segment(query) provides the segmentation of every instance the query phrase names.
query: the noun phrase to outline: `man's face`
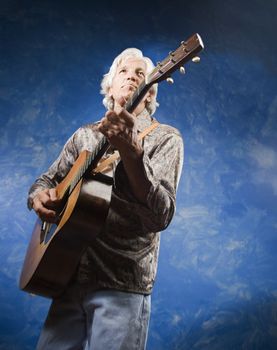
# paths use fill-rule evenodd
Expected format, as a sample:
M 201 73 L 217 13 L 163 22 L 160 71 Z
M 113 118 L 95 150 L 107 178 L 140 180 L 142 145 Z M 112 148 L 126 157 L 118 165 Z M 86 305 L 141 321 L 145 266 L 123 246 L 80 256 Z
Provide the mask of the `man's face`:
M 115 103 L 115 107 L 121 103 L 122 98 L 126 101 L 134 92 L 140 83 L 144 80 L 146 72 L 146 65 L 144 61 L 138 58 L 128 58 L 122 61 L 117 68 L 116 73 L 113 79 L 112 85 L 110 89 L 109 94 L 113 98 Z M 144 109 L 146 99 L 149 98 L 150 94 L 147 94 L 141 103 Z

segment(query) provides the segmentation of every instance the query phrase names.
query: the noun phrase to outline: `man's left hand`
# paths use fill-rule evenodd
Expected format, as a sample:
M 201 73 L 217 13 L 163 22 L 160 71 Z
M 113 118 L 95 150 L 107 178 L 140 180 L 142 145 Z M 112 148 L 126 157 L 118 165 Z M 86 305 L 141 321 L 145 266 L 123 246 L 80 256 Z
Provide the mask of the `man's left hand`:
M 98 130 L 103 133 L 110 143 L 112 145 L 122 154 L 122 153 L 131 155 L 132 154 L 139 156 L 143 153 L 141 142 L 138 138 L 136 123 L 136 117 L 125 110 L 126 109 L 121 108 L 118 112 L 110 111 L 106 112 L 105 117 L 101 121 L 98 127 Z

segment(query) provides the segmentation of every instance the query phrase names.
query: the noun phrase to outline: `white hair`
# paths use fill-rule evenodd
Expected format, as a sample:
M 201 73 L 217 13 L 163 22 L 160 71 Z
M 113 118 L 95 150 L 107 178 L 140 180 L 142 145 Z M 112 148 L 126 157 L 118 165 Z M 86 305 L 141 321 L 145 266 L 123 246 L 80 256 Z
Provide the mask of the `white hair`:
M 154 69 L 154 65 L 150 58 L 144 57 L 142 52 L 138 49 L 134 48 L 128 48 L 119 54 L 114 60 L 110 68 L 108 73 L 104 75 L 101 84 L 101 92 L 104 96 L 103 103 L 105 107 L 109 110 L 113 110 L 114 106 L 114 99 L 108 94 L 110 87 L 111 89 L 113 79 L 116 73 L 117 68 L 121 62 L 129 58 L 138 58 L 144 61 L 146 65 L 146 74 L 148 74 Z M 150 115 L 154 114 L 157 107 L 159 105 L 156 100 L 158 88 L 158 84 L 154 84 L 150 89 L 151 95 L 151 101 L 146 103 L 146 108 L 150 114 Z

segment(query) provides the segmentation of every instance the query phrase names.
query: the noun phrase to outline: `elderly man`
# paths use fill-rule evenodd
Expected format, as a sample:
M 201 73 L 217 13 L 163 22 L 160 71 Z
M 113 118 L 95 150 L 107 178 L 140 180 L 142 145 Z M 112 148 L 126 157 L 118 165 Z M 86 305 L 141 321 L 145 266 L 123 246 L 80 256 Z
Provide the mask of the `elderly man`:
M 153 116 L 156 109 L 157 86 L 152 86 L 131 115 L 124 108 L 126 102 L 153 67 L 153 63 L 137 49 L 126 49 L 115 59 L 109 71 L 104 77 L 101 85 L 104 96 L 103 102 L 108 111 L 100 122 L 79 128 L 68 140 L 58 158 L 47 171 L 38 178 L 30 189 L 28 203 L 42 220 L 52 222 L 56 220 L 57 197 L 54 187 L 64 178 L 81 152 L 86 149 L 92 151 L 104 134 L 112 147 L 120 152 L 120 161 L 113 163 L 113 185 L 111 203 L 105 224 L 101 232 L 83 254 L 73 279 L 63 295 L 53 300 L 38 343 L 38 349 L 69 349 L 120 350 L 145 349 L 150 313 L 150 298 L 156 274 L 159 245 L 159 232 L 167 227 L 173 217 L 175 206 L 176 191 L 181 172 L 183 157 L 183 143 L 179 132 L 175 128 L 160 124 L 141 140 L 137 135 L 155 122 Z

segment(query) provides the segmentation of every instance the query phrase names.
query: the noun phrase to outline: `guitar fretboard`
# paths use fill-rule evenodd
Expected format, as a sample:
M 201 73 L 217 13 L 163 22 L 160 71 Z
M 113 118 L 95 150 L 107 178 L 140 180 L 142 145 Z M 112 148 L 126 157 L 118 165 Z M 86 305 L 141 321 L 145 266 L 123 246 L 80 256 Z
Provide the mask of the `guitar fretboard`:
M 93 169 L 97 164 L 104 154 L 110 145 L 106 138 L 105 139 L 104 135 L 93 152 L 88 153 L 86 160 L 82 166 L 81 166 L 74 179 L 72 180 L 68 189 L 68 194 L 70 195 L 80 180 L 88 170 L 89 169 Z

